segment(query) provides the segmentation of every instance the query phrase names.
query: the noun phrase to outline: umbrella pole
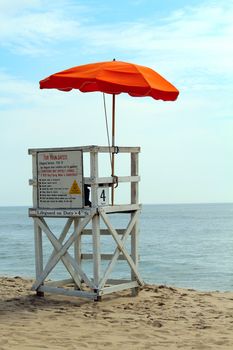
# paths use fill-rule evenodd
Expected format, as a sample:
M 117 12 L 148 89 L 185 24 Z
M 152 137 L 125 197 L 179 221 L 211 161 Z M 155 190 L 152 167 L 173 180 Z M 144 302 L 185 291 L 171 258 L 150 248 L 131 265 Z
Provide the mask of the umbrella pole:
M 112 147 L 115 147 L 115 94 L 113 94 L 112 97 Z M 115 173 L 115 155 L 113 150 L 112 155 L 112 165 L 111 163 L 112 169 L 112 175 L 110 176 L 114 177 L 115 176 L 114 171 Z M 112 185 L 111 193 L 111 197 L 112 205 L 114 205 L 114 182 Z

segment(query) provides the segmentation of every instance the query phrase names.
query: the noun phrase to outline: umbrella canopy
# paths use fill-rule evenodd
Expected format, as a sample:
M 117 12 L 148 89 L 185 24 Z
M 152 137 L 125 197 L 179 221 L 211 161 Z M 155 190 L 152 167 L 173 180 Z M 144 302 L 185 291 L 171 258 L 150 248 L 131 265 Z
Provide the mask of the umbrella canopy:
M 122 93 L 127 93 L 131 96 L 138 97 L 149 96 L 155 99 L 160 99 L 166 101 L 174 101 L 178 97 L 179 91 L 170 83 L 155 71 L 147 67 L 131 63 L 116 61 L 111 61 L 107 62 L 101 62 L 77 66 L 51 75 L 45 79 L 40 81 L 40 88 L 55 88 L 64 91 L 69 91 L 73 89 L 78 89 L 82 92 L 91 92 L 98 91 L 114 95 Z
M 127 93 L 131 96 L 136 97 L 140 97 L 149 96 L 157 100 L 172 101 L 176 100 L 180 92 L 170 83 L 155 71 L 147 67 L 131 63 L 113 60 L 114 61 L 101 62 L 93 63 L 74 67 L 51 75 L 43 80 L 40 81 L 40 89 L 58 89 L 64 91 L 69 91 L 76 88 L 82 92 L 92 92 L 97 91 L 113 95 L 112 106 L 112 146 L 115 147 L 115 95 L 122 93 Z M 114 153 L 112 153 L 111 161 L 112 175 L 114 178 Z M 114 202 L 114 187 L 112 187 L 112 205 Z

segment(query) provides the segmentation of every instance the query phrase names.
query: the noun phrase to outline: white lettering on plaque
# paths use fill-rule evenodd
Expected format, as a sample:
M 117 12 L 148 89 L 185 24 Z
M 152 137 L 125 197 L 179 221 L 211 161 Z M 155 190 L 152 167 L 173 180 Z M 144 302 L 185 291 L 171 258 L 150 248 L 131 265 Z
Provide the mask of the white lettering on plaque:
M 82 155 L 82 151 L 50 151 L 48 152 L 38 152 L 37 156 L 38 178 L 38 207 L 41 208 L 83 208 L 83 178 Z

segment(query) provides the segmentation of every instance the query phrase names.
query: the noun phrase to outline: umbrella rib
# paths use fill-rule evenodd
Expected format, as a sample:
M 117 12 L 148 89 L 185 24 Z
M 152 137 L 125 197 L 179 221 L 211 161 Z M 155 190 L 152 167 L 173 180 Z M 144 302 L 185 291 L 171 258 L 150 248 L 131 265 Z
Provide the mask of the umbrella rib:
M 136 67 L 137 71 L 141 74 L 142 77 L 146 82 L 150 88 L 148 91 L 148 93 L 143 96 L 147 96 L 150 92 L 154 90 L 158 92 L 167 92 L 167 89 L 157 88 L 153 87 L 155 88 L 150 87 L 150 84 L 147 79 L 141 71 L 141 67 L 137 65 Z M 175 87 L 158 73 L 156 72 L 155 72 L 157 75 L 165 81 L 168 82 L 166 83 L 172 87 Z

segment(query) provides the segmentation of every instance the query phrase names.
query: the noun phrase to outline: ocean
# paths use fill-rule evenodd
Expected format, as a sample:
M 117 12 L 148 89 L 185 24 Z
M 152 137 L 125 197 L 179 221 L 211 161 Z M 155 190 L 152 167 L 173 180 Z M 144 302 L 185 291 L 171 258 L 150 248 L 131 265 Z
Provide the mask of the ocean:
M 233 204 L 185 204 L 163 205 L 143 205 L 140 221 L 139 249 L 140 259 L 139 267 L 142 278 L 147 283 L 159 284 L 203 290 L 233 291 Z M 30 277 L 34 278 L 34 244 L 33 221 L 28 215 L 28 207 L 0 207 L 0 275 Z M 128 265 L 124 262 L 119 261 L 116 266 L 112 277 L 125 277 L 128 273 Z M 113 214 L 111 218 L 115 228 L 123 228 L 127 223 L 127 215 Z M 102 237 L 101 242 L 101 249 L 105 252 L 114 252 L 115 245 L 111 237 Z M 61 262 L 50 275 L 52 279 L 57 279 L 69 277 Z M 61 232 L 65 219 L 49 219 L 49 224 L 57 235 Z M 85 237 L 83 241 L 83 249 L 86 253 L 91 251 L 91 237 Z M 50 243 L 44 238 L 45 260 L 49 258 L 52 249 Z M 85 264 L 84 269 L 88 274 L 92 274 L 92 266 L 90 261 Z M 102 267 L 103 271 L 108 262 L 104 262 Z

